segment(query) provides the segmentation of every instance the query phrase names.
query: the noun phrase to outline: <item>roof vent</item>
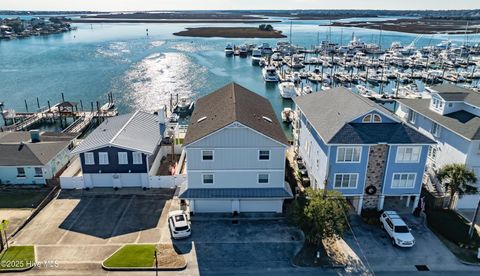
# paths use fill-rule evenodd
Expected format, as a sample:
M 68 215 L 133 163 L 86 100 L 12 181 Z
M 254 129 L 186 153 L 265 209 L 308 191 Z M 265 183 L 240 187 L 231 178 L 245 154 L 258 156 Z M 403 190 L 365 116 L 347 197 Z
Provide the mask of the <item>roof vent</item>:
M 272 119 L 268 118 L 270 117 L 262 116 L 263 119 L 270 123 L 272 123 Z
M 197 124 L 198 123 L 203 121 L 208 118 L 205 116 L 200 118 L 197 120 Z

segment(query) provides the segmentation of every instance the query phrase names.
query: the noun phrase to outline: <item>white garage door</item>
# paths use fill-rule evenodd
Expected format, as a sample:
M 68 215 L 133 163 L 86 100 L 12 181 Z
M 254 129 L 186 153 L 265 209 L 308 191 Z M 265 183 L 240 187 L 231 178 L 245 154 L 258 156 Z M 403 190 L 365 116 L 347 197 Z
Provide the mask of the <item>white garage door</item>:
M 195 200 L 194 206 L 195 210 L 195 212 L 202 213 L 206 213 L 221 212 L 219 213 L 228 212 L 228 213 L 232 212 L 232 205 L 231 200 Z
M 240 200 L 240 212 L 282 212 L 282 200 Z
M 93 187 L 113 187 L 114 185 L 114 179 L 111 174 L 91 174 L 91 178 L 92 182 L 91 182 Z
M 141 187 L 142 185 L 141 179 L 141 175 L 139 174 L 121 174 L 120 177 L 120 179 L 122 187 Z

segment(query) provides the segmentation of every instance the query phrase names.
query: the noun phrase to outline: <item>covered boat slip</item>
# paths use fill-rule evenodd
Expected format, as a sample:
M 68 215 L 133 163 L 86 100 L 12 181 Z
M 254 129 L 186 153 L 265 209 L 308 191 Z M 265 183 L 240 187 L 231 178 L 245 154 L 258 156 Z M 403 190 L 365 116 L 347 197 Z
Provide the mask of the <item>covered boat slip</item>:
M 188 189 L 181 187 L 179 198 L 188 200 L 190 211 L 196 213 L 219 213 L 266 212 L 281 213 L 284 199 L 292 198 L 293 196 L 290 188 L 287 183 L 284 187 L 280 188 L 208 188 Z

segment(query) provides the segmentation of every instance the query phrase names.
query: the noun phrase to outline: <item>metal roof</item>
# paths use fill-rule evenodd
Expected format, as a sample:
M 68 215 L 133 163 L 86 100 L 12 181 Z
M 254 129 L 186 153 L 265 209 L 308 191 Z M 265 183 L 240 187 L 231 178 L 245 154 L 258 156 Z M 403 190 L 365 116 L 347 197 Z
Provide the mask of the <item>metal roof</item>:
M 220 199 L 243 198 L 292 198 L 293 196 L 289 186 L 287 183 L 284 187 L 272 188 L 187 188 L 183 185 L 179 194 L 179 198 L 192 199 Z
M 384 114 L 388 117 L 389 111 L 370 100 L 352 92 L 343 87 L 339 87 L 328 90 L 322 92 L 314 93 L 294 98 L 295 105 L 301 109 L 302 113 L 309 121 L 325 142 L 329 143 L 346 124 L 359 117 L 371 111 L 376 111 Z M 396 119 L 390 116 L 394 122 Z
M 425 117 L 454 132 L 470 140 L 480 140 L 480 118 L 474 114 L 464 111 L 459 111 L 443 115 L 433 111 L 430 108 L 430 99 L 398 99 L 397 101 Z
M 122 148 L 134 151 L 143 152 L 147 154 L 153 154 L 157 146 L 161 141 L 161 137 L 158 116 L 144 112 L 136 111 L 137 112 L 122 115 L 115 117 L 108 118 L 81 142 L 78 147 L 73 150 L 71 154 L 76 154 L 93 150 L 109 146 Z
M 280 125 L 269 101 L 265 98 L 235 83 L 231 83 L 199 99 L 196 104 L 184 141 L 184 145 L 190 144 L 236 121 L 241 123 L 283 144 L 287 145 L 288 141 Z

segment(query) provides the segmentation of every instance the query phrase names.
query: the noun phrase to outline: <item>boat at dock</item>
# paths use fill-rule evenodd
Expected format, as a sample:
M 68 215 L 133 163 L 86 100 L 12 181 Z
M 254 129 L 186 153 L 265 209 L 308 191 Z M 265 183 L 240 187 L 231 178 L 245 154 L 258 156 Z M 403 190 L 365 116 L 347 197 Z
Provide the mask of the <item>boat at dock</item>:
M 268 66 L 268 67 L 263 68 L 262 72 L 264 80 L 267 82 L 277 82 L 279 81 L 279 77 L 276 68 L 272 66 Z
M 287 99 L 295 97 L 297 95 L 296 92 L 295 84 L 292 82 L 283 82 L 279 84 L 279 88 L 280 94 L 282 97 Z
M 252 50 L 252 54 L 251 58 L 252 64 L 253 65 L 257 66 L 260 65 L 260 61 L 262 60 L 262 54 L 260 49 L 256 48 Z
M 282 110 L 281 115 L 282 121 L 285 123 L 291 123 L 295 118 L 295 113 L 291 108 L 287 107 Z
M 233 48 L 232 44 L 228 43 L 225 47 L 225 51 L 224 49 L 226 55 L 229 56 L 233 55 L 234 51 L 234 46 Z

